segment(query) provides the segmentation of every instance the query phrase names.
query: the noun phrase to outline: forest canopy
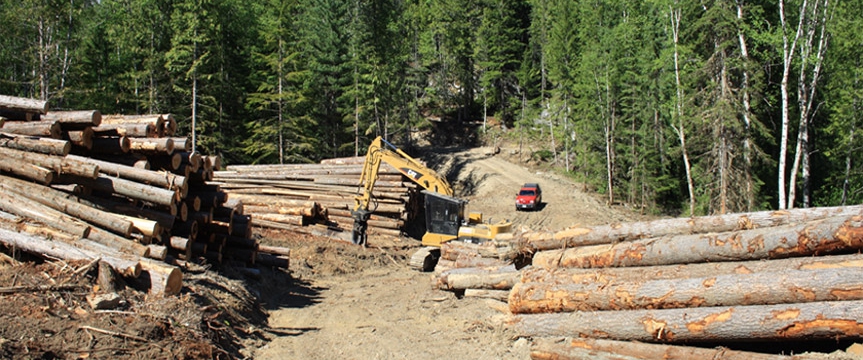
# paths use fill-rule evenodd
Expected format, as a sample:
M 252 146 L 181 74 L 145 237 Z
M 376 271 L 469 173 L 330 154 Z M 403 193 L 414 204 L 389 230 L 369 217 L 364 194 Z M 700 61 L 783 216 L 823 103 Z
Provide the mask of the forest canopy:
M 172 113 L 179 120 L 183 134 L 194 134 L 197 151 L 222 156 L 227 163 L 293 163 L 360 154 L 376 135 L 407 146 L 412 133 L 429 128 L 464 129 L 486 136 L 505 136 L 575 178 L 600 190 L 610 203 L 623 203 L 656 213 L 691 215 L 860 203 L 863 197 L 857 120 L 863 92 L 863 2 L 818 0 L 658 0 L 636 1 L 598 0 L 125 0 L 0 0 L 5 26 L 0 27 L 0 94 L 49 100 L 51 109 L 97 109 L 106 114 Z

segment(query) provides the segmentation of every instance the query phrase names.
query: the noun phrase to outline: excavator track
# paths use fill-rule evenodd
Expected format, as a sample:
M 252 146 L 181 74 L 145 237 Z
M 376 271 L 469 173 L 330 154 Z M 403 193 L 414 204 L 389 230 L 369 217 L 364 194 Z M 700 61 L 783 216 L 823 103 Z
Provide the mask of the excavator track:
M 425 272 L 433 271 L 440 257 L 440 249 L 435 247 L 423 247 L 413 254 L 409 262 L 409 267 L 414 270 Z

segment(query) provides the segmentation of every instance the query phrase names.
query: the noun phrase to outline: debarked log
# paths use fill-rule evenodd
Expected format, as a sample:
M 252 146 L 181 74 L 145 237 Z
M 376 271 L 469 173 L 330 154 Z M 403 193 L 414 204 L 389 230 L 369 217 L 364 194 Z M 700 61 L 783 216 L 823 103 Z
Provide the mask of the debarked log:
M 436 287 L 440 289 L 450 290 L 471 289 L 508 290 L 520 281 L 520 273 L 513 264 L 508 266 L 493 268 L 457 268 L 444 271 L 437 276 Z
M 754 261 L 736 261 L 640 267 L 594 268 L 583 269 L 579 268 L 556 268 L 548 269 L 537 267 L 522 270 L 519 282 L 526 283 L 534 282 L 564 284 L 568 283 L 577 284 L 609 284 L 614 282 L 637 281 L 648 279 L 680 279 L 735 274 L 749 274 L 759 272 L 778 272 L 794 270 L 807 270 L 849 268 L 863 268 L 863 254 L 840 255 L 790 258 Z
M 518 283 L 512 288 L 509 298 L 510 311 L 514 313 L 540 313 L 605 310 L 686 308 L 739 305 L 762 305 L 824 301 L 863 300 L 863 281 L 856 274 L 860 273 L 861 268 L 841 268 L 839 269 L 797 270 L 724 275 L 683 279 L 667 279 L 584 284 L 564 283 Z
M 595 354 L 609 354 L 609 358 L 617 359 L 621 357 L 628 357 L 645 360 L 660 359 L 712 359 L 735 360 L 801 360 L 813 358 L 805 355 L 791 356 L 779 355 L 733 350 L 725 348 L 708 348 L 674 345 L 585 338 L 536 338 L 531 348 L 531 359 L 553 359 L 557 360 L 572 359 L 595 359 Z
M 275 214 L 290 215 L 310 217 L 315 217 L 317 214 L 317 205 L 313 202 L 305 202 L 303 206 L 291 207 L 287 207 L 272 205 L 269 206 L 265 205 L 245 205 L 243 210 L 250 214 Z
M 459 268 L 442 271 L 437 277 L 436 288 L 443 290 L 455 290 L 474 289 L 497 290 L 508 290 L 518 283 L 521 273 L 515 269 L 514 264 L 505 266 L 488 268 Z
M 859 215 L 863 215 L 863 205 L 850 206 L 796 209 L 686 218 L 666 219 L 642 222 L 620 223 L 590 227 L 574 227 L 555 232 L 538 232 L 530 231 L 520 234 L 519 238 L 523 242 L 524 252 L 531 252 L 554 249 L 570 248 L 578 246 L 616 243 L 616 242 L 675 235 L 728 232 L 740 230 L 746 230 L 785 225 L 833 217 Z
M 792 304 L 645 310 L 608 311 L 511 315 L 505 324 L 517 336 L 531 337 L 548 336 L 587 336 L 595 338 L 652 342 L 718 341 L 742 341 L 799 340 L 859 338 L 863 333 L 863 301 L 836 301 Z
M 91 261 L 100 258 L 111 266 L 116 271 L 126 277 L 137 277 L 141 272 L 141 267 L 138 261 L 110 255 L 77 247 L 65 242 L 53 240 L 48 240 L 42 237 L 28 234 L 11 231 L 6 229 L 0 228 L 0 242 L 6 246 L 20 249 L 30 253 L 50 256 L 54 258 L 69 260 L 86 260 Z
M 694 235 L 682 235 L 638 240 L 614 244 L 586 246 L 563 250 L 542 251 L 534 255 L 533 265 L 542 268 L 567 267 L 597 268 L 602 267 L 662 265 L 722 261 L 783 258 L 850 251 L 863 248 L 863 216 L 852 216 L 818 220 L 799 225 L 792 225 L 731 232 Z

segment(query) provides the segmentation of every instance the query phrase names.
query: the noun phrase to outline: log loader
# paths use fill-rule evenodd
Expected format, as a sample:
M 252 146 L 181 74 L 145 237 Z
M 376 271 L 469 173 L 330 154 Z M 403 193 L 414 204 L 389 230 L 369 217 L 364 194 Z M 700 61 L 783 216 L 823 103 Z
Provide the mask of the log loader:
M 361 194 L 356 197 L 352 215 L 354 221 L 352 240 L 355 244 L 363 245 L 367 243 L 367 223 L 373 211 L 373 191 L 382 161 L 392 166 L 408 178 L 423 188 L 426 231 L 422 238 L 422 244 L 426 246 L 411 256 L 410 266 L 420 271 L 431 271 L 435 266 L 440 256 L 440 247 L 443 243 L 456 240 L 475 243 L 493 240 L 497 234 L 511 232 L 512 224 L 508 221 L 503 221 L 493 224 L 483 222 L 482 213 L 472 212 L 465 216 L 466 200 L 454 197 L 453 189 L 444 177 L 407 154 L 386 140 L 379 136 L 369 146 L 359 184 L 362 189 Z

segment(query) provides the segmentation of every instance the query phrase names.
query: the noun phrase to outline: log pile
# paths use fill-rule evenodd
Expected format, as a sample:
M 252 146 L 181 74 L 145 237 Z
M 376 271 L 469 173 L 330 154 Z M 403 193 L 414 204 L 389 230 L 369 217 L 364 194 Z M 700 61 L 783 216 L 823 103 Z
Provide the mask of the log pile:
M 147 273 L 151 293 L 158 295 L 176 294 L 182 286 L 181 266 L 187 262 L 230 263 L 245 266 L 257 264 L 287 268 L 288 249 L 276 248 L 263 253 L 251 235 L 251 217 L 243 213 L 242 203 L 232 200 L 216 185 L 206 184 L 219 164 L 220 159 L 191 152 L 191 143 L 185 138 L 175 136 L 177 125 L 170 114 L 138 115 L 101 115 L 99 111 L 47 111 L 46 103 L 28 99 L 0 96 L 0 114 L 5 120 L 0 128 L 0 210 L 26 220 L 28 225 L 15 225 L 18 236 L 5 232 L 0 241 L 8 246 L 65 259 L 69 256 L 107 261 L 117 273 L 133 279 Z M 41 225 L 29 225 L 31 220 Z
M 521 251 L 533 255 L 533 265 L 519 272 L 519 279 L 513 283 L 511 275 L 488 272 L 468 286 L 489 286 L 493 274 L 498 277 L 498 290 L 509 286 L 507 326 L 520 336 L 539 337 L 570 337 L 568 344 L 537 348 L 535 358 L 568 358 L 566 354 L 582 354 L 586 351 L 611 358 L 630 358 L 630 354 L 622 350 L 644 345 L 639 351 L 700 351 L 704 349 L 657 347 L 637 343 L 607 346 L 606 340 L 670 343 L 694 342 L 720 344 L 748 341 L 792 341 L 826 339 L 859 339 L 863 334 L 863 284 L 857 275 L 863 267 L 863 206 L 803 209 L 630 223 L 568 229 L 556 232 L 525 232 L 517 235 Z M 447 284 L 470 272 L 448 273 Z
M 362 190 L 358 185 L 361 175 L 364 157 L 325 160 L 318 164 L 256 165 L 231 165 L 224 171 L 215 171 L 212 184 L 217 184 L 233 198 L 241 200 L 247 213 L 253 215 L 253 226 L 289 230 L 299 232 L 309 232 L 309 228 L 319 227 L 316 234 L 327 236 L 326 230 L 351 231 L 354 221 L 351 215 L 355 202 L 355 198 Z M 378 235 L 399 236 L 404 230 L 405 224 L 419 214 L 420 194 L 415 184 L 406 179 L 397 170 L 386 164 L 382 164 L 373 193 L 373 214 L 368 222 L 368 233 Z M 349 237 L 335 236 L 340 239 L 350 241 Z

